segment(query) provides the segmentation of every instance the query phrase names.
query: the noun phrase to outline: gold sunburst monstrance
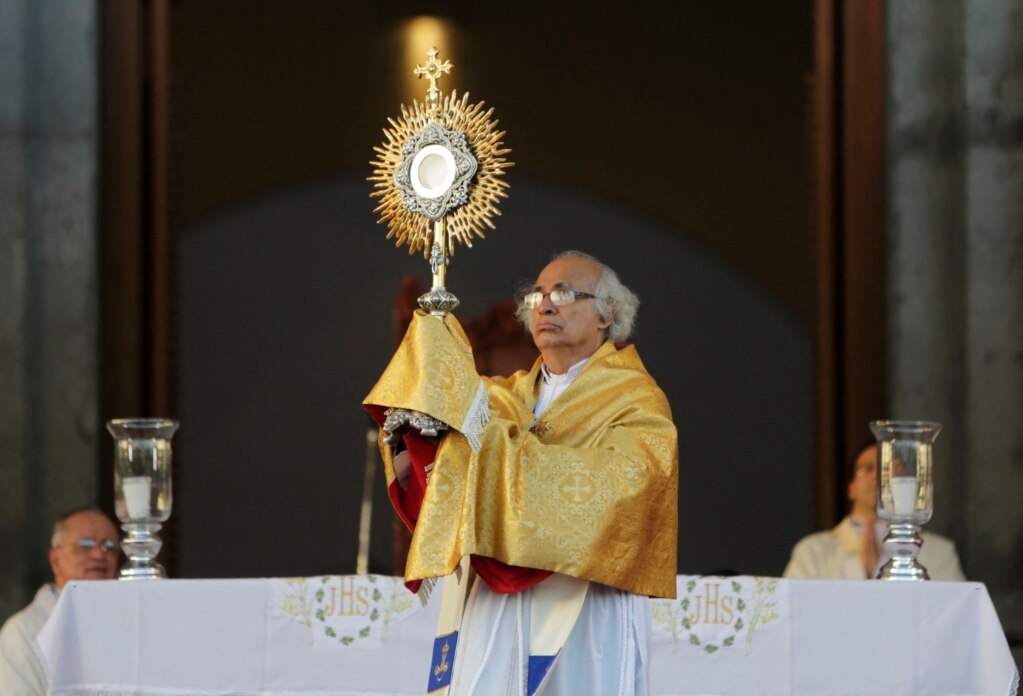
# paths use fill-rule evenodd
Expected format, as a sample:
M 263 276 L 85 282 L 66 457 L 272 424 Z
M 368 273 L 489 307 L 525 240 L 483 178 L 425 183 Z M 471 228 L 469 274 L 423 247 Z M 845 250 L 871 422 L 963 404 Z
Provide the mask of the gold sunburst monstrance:
M 402 105 L 400 118 L 388 119 L 390 127 L 384 129 L 385 141 L 374 149 L 378 157 L 372 161 L 374 190 L 371 195 L 380 201 L 375 210 L 388 228 L 387 238 L 394 238 L 396 246 L 408 245 L 410 254 L 422 250 L 429 259 L 433 272 L 433 290 L 420 299 L 420 304 L 435 314 L 454 308 L 458 301 L 444 287 L 448 255 L 453 254 L 456 241 L 471 248 L 474 238 L 485 238 L 484 228 L 496 229 L 492 218 L 499 215 L 498 202 L 507 196 L 504 170 L 513 165 L 504 157 L 511 151 L 503 147 L 504 132 L 498 130 L 492 108 L 485 111 L 483 102 L 470 104 L 468 92 L 460 98 L 454 90 L 443 99 L 436 85 L 438 79 L 451 70 L 451 62 L 438 60 L 436 48 L 428 52 L 428 60 L 414 71 L 417 76 L 427 78 L 430 83 L 425 102 L 414 101 L 410 107 Z M 442 293 L 448 300 L 438 299 Z

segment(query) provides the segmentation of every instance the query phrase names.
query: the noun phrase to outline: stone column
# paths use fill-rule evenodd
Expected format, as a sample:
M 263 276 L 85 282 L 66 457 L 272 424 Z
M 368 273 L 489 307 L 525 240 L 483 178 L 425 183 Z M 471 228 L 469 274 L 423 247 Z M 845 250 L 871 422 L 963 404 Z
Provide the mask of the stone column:
M 0 0 L 0 295 L 5 299 L 0 321 L 0 543 L 5 558 L 0 567 L 0 618 L 28 602 L 37 585 L 51 577 L 46 556 L 52 518 L 71 506 L 96 504 L 99 387 L 97 241 L 97 181 L 98 7 L 94 1 L 32 0 Z
M 965 81 L 967 120 L 966 161 L 967 240 L 966 267 L 966 395 L 964 408 L 967 442 L 967 516 L 970 536 L 969 561 L 976 577 L 987 583 L 1007 632 L 1023 635 L 1023 508 L 1018 501 L 1023 488 L 1023 37 L 1023 3 L 1016 0 L 966 0 Z
M 888 151 L 889 405 L 893 417 L 935 419 L 945 424 L 936 449 L 935 520 L 927 527 L 955 538 L 968 577 L 987 584 L 1007 633 L 1023 635 L 1023 513 L 1017 500 L 1023 487 L 1023 40 L 1023 3 L 1019 0 L 892 0 L 888 5 Z
M 963 544 L 962 528 L 965 443 L 962 418 L 964 339 L 964 198 L 963 11 L 961 0 L 898 0 L 888 3 L 887 186 L 888 397 L 890 418 L 939 421 L 944 425 L 935 447 L 936 470 L 935 517 L 928 529 L 949 534 Z

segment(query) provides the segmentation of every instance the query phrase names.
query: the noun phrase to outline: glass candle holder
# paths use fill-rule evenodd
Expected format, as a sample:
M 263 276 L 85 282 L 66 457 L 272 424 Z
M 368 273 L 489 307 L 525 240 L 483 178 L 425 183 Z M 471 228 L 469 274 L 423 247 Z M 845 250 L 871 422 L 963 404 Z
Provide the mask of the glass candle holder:
M 163 543 L 157 533 L 170 515 L 172 504 L 171 464 L 172 458 L 171 439 L 179 426 L 176 420 L 153 418 L 115 419 L 107 422 L 107 429 L 115 439 L 114 454 L 115 511 L 126 534 L 121 544 L 127 560 L 120 572 L 120 579 L 149 579 L 167 577 L 164 569 L 155 559 Z
M 878 578 L 893 580 L 929 580 L 926 568 L 918 562 L 917 556 L 923 543 L 920 533 L 921 526 L 931 519 L 933 511 L 933 444 L 942 427 L 938 423 L 919 421 L 873 421 L 870 427 L 878 443 L 878 490 L 877 513 L 879 518 L 887 522 L 889 530 L 883 542 L 886 556 L 891 558 L 879 569 Z

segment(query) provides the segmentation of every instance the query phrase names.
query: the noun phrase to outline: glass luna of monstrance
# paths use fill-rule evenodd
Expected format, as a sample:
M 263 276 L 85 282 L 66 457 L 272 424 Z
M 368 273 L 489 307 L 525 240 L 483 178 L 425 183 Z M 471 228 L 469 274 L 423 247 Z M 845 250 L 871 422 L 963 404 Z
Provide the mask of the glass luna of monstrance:
M 172 502 L 171 467 L 172 454 L 171 439 L 180 425 L 176 420 L 155 418 L 111 419 L 106 428 L 115 439 L 114 456 L 115 511 L 125 533 L 121 545 L 127 559 L 120 571 L 119 579 L 143 579 L 166 578 L 166 571 L 155 559 L 163 544 L 157 533 L 170 515 Z
M 877 511 L 879 518 L 887 522 L 889 530 L 883 542 L 885 555 L 891 557 L 879 570 L 877 578 L 889 580 L 929 580 L 927 569 L 916 560 L 924 540 L 920 536 L 921 526 L 931 519 L 933 508 L 933 444 L 941 429 L 940 423 L 917 421 L 874 421 L 869 425 L 878 443 L 877 467 L 878 485 Z

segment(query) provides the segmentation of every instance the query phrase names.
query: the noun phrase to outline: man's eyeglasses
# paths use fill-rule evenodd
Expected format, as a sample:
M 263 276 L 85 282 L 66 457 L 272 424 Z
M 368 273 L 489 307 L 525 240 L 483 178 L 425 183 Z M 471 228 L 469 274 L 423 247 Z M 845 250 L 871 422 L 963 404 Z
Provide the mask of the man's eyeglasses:
M 524 306 L 530 309 L 535 309 L 542 304 L 544 297 L 549 296 L 552 303 L 556 306 L 564 306 L 572 303 L 578 298 L 588 298 L 592 299 L 597 297 L 593 294 L 570 289 L 560 288 L 546 293 L 539 291 L 530 292 L 524 295 L 522 299 Z
M 108 553 L 113 552 L 119 549 L 119 545 L 117 541 L 109 539 L 104 539 L 100 541 L 92 537 L 83 537 L 67 545 L 74 547 L 77 550 L 84 552 L 90 551 L 94 549 L 98 546 L 103 552 Z

